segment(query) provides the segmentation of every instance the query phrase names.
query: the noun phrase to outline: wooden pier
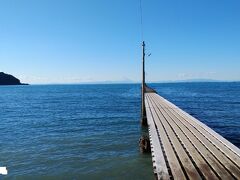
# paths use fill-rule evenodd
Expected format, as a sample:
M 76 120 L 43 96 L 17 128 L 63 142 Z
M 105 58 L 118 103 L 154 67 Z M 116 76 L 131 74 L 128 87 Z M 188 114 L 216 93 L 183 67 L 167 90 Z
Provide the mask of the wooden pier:
M 159 95 L 153 90 L 145 86 L 145 103 L 146 115 L 149 131 L 149 135 L 151 147 L 153 165 L 155 174 L 158 179 L 207 179 L 211 180 L 216 179 L 240 179 L 240 149 L 239 149 L 221 136 L 201 122 L 185 112 Z
M 221 179 L 225 180 L 232 179 L 240 179 L 240 149 L 235 146 L 210 128 L 182 110 L 156 93 L 156 91 L 148 87 L 145 83 L 145 44 L 143 41 L 142 48 L 143 46 L 142 71 L 142 96 L 141 121 L 143 126 L 148 126 L 150 143 L 145 138 L 141 138 L 140 145 L 141 149 L 146 150 L 150 148 L 145 147 L 150 144 L 154 171 L 157 179 L 194 179 L 192 180 L 201 179 L 210 179 L 208 180 Z

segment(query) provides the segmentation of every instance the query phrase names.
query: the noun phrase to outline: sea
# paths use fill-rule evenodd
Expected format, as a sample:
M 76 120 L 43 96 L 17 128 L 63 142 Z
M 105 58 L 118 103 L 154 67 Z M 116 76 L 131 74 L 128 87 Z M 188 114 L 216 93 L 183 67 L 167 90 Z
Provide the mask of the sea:
M 141 135 L 147 132 L 146 128 L 141 127 L 140 120 L 141 88 L 140 84 L 101 84 L 97 85 L 89 84 L 87 85 L 40 85 L 18 86 L 0 86 L 0 167 L 7 167 L 8 175 L 0 175 L 0 179 L 34 180 L 43 179 L 78 179 L 82 180 L 111 179 L 143 180 L 154 179 L 151 158 L 151 154 L 140 154 L 138 143 Z M 240 148 L 240 82 L 220 82 L 196 83 L 170 83 L 148 84 L 162 96 L 175 104 L 213 129 L 234 144 Z

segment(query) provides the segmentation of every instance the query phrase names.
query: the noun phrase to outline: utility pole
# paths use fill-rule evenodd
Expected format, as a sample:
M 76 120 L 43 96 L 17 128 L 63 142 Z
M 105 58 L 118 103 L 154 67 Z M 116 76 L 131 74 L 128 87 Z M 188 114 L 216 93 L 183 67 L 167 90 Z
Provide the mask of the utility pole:
M 141 104 L 141 123 L 143 126 L 147 126 L 146 112 L 145 107 L 145 43 L 143 40 L 142 47 L 142 80 L 141 95 L 142 95 L 141 100 L 142 101 Z

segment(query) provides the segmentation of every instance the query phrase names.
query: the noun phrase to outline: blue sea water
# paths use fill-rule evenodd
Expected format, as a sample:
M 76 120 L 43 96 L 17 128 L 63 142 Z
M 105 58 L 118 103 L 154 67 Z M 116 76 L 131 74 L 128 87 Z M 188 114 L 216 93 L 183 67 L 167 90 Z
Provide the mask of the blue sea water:
M 143 131 L 140 125 L 140 84 L 113 85 L 43 85 L 21 86 L 0 86 L 0 166 L 6 166 L 8 170 L 8 176 L 2 176 L 3 179 L 126 179 L 153 179 L 151 155 L 143 155 L 139 153 L 138 144 L 139 137 Z M 240 83 L 169 83 L 164 84 L 149 84 L 154 88 L 164 97 L 177 105 L 212 128 L 240 148 Z

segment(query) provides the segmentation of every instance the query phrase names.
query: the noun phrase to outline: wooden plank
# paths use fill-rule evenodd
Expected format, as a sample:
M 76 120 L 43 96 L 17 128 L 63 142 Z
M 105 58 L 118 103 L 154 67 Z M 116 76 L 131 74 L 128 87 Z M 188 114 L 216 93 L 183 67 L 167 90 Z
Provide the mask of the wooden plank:
M 213 145 L 213 142 L 211 142 L 205 137 L 201 134 L 187 122 L 182 118 L 180 117 L 178 117 L 181 121 L 182 124 L 190 130 L 195 137 L 199 139 L 206 148 L 215 156 L 218 160 L 235 178 L 240 179 L 240 171 L 239 167 L 235 164 L 235 162 L 228 158 L 221 150 L 216 148 L 217 147 Z M 178 116 L 175 114 L 174 114 L 174 115 Z M 173 111 L 172 109 L 171 111 Z
M 207 179 L 218 179 L 217 177 L 211 169 L 211 168 L 199 153 L 195 147 L 193 145 L 188 139 L 182 131 L 177 131 L 176 133 L 180 139 L 186 149 L 189 153 L 189 154 L 200 171 L 203 176 Z M 171 123 L 175 130 L 178 128 L 176 124 L 175 123 Z
M 187 113 L 179 108 L 177 106 L 163 98 L 164 97 L 159 96 L 161 100 L 162 100 L 171 106 L 178 112 L 185 116 L 191 118 L 189 119 L 193 120 L 193 124 L 197 125 L 198 127 L 199 128 L 205 131 L 205 133 L 209 134 L 225 146 L 231 151 L 239 157 L 240 157 L 240 149 L 227 140 L 216 132 L 207 126 L 203 123 Z
M 180 164 L 172 146 L 168 138 L 165 130 L 164 129 L 164 128 L 158 119 L 156 112 L 152 109 L 154 109 L 152 105 L 151 108 L 153 119 L 155 123 L 157 126 L 159 135 L 161 139 L 163 146 L 164 151 L 166 155 L 169 166 L 170 167 L 173 178 L 180 179 L 186 179 L 186 178 Z M 152 104 L 149 100 L 148 96 L 146 96 L 147 101 L 151 106 Z
M 190 125 L 205 137 L 218 149 L 223 153 L 230 159 L 237 164 L 238 167 L 240 167 L 240 157 L 232 150 L 224 144 L 219 140 L 217 139 L 208 132 L 199 126 L 194 120 L 189 117 L 182 114 L 176 110 L 174 110 L 177 114 L 190 123 Z
M 240 168 L 240 156 L 234 152 L 234 151 L 224 144 L 205 129 L 204 129 L 196 122 L 199 120 L 193 119 L 195 118 L 191 116 L 187 114 L 187 115 L 183 113 L 184 111 L 179 108 L 172 108 L 170 107 L 173 107 L 171 103 L 170 105 L 170 102 L 167 104 L 166 101 L 162 101 L 166 103 L 168 106 L 168 108 L 171 108 L 174 113 L 179 118 L 188 122 L 191 127 L 194 131 L 199 133 L 203 136 L 216 148 L 220 151 L 228 158 L 233 162 L 235 163 L 238 168 Z M 161 98 L 160 95 L 159 97 Z
M 160 105 L 165 105 L 163 106 L 166 107 L 166 103 L 163 103 L 163 101 L 159 101 L 159 96 L 155 94 L 152 94 L 153 98 L 158 101 L 158 105 L 162 107 L 164 112 L 166 111 L 166 114 L 170 115 L 173 120 L 175 121 L 179 120 L 178 124 L 182 129 L 188 136 L 190 138 L 195 142 L 201 142 L 201 143 L 203 147 L 200 147 L 200 143 L 198 147 L 198 148 L 202 148 L 203 151 L 207 152 L 208 150 L 211 154 L 208 153 L 206 154 L 208 158 L 212 159 L 212 165 L 213 167 L 220 177 L 225 178 L 231 178 L 231 175 L 232 173 L 236 178 L 240 178 L 240 172 L 237 166 L 220 151 L 204 136 L 200 133 L 187 122 L 186 123 L 185 119 L 178 115 L 175 111 L 171 110 L 171 106 L 167 107 L 169 108 L 164 108 Z M 224 169 L 228 169 L 228 171 L 228 172 L 227 171 Z M 204 152 L 200 152 L 203 153 L 204 155 Z M 229 172 L 231 173 L 230 175 L 229 173 L 228 173 Z M 218 164 L 215 163 L 218 162 Z M 205 147 L 205 151 L 204 148 Z
M 175 121 L 184 133 L 188 138 L 189 139 L 193 142 L 195 147 L 198 149 L 199 153 L 201 153 L 204 158 L 208 160 L 208 162 L 210 165 L 214 170 L 218 176 L 224 179 L 228 179 L 231 178 L 231 177 L 222 164 L 221 165 L 218 161 L 206 147 L 204 146 L 203 145 L 188 129 L 179 122 L 176 122 L 176 121 L 177 119 L 172 118 L 174 119 L 171 120 Z
M 149 102 L 145 101 L 146 115 L 147 113 L 148 122 L 149 134 L 151 147 L 152 153 L 152 158 L 154 169 L 154 173 L 157 174 L 158 179 L 169 179 L 168 168 L 167 170 L 166 162 L 164 158 L 163 151 L 161 147 L 157 132 L 152 116 L 150 109 L 151 108 L 148 103 Z
M 162 124 L 166 132 L 171 140 L 171 143 L 175 151 L 178 155 L 179 160 L 187 175 L 190 179 L 201 179 L 201 177 L 198 172 L 190 158 L 184 149 L 175 133 L 170 126 L 165 118 L 166 117 L 163 117 L 157 106 L 154 109 L 157 114 L 159 119 L 158 119 Z M 151 97 L 149 97 L 149 98 L 151 102 Z M 152 103 L 154 103 L 153 100 Z M 157 121 L 156 119 L 155 121 Z

